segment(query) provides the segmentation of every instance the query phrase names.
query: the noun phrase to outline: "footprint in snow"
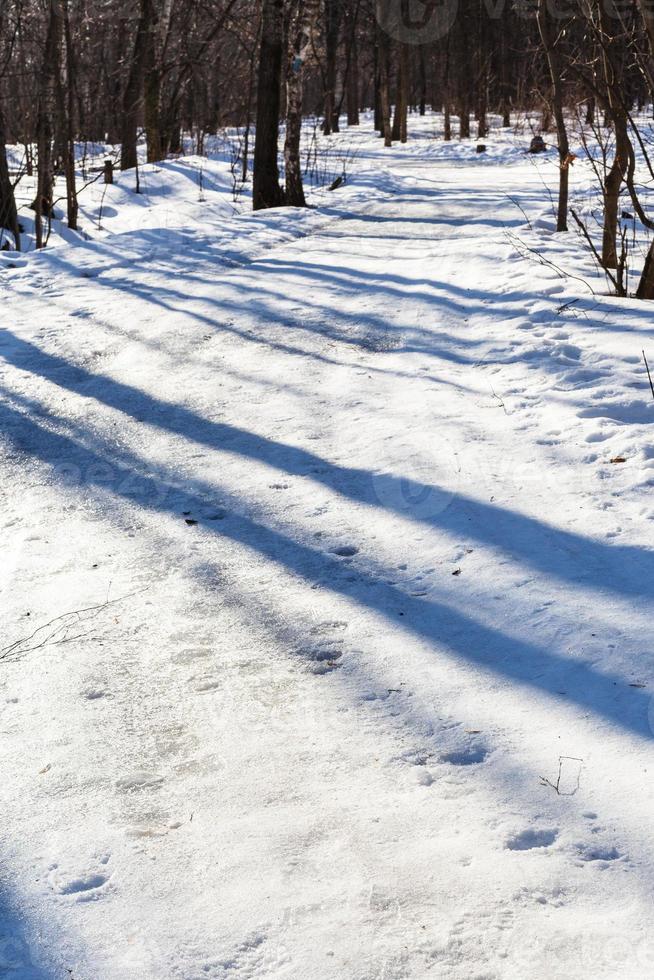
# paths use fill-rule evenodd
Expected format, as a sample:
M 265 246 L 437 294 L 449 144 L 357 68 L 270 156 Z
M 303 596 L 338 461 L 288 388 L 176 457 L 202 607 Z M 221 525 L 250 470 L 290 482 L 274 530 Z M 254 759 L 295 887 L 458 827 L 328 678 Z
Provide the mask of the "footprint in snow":
M 561 355 L 566 358 L 572 360 L 579 360 L 582 353 L 581 349 L 575 345 L 571 344 L 564 344 L 558 344 L 555 350 L 556 354 Z
M 419 785 L 427 787 L 431 786 L 434 781 L 434 777 L 427 767 L 434 757 L 430 751 L 418 749 L 411 749 L 401 754 L 399 761 L 407 763 L 413 768 L 416 780 Z M 386 697 L 390 696 L 390 692 Z
M 458 749 L 441 754 L 440 761 L 454 766 L 466 766 L 475 765 L 483 763 L 489 753 L 483 746 L 475 745 Z
M 597 431 L 590 432 L 585 438 L 585 441 L 590 443 L 602 442 L 610 438 L 611 432 L 604 432 L 595 430 Z
M 517 851 L 523 851 L 532 849 L 549 847 L 558 838 L 558 831 L 553 829 L 544 829 L 540 830 L 532 829 L 526 829 L 508 839 L 505 844 L 506 849 Z
M 157 774 L 157 773 L 144 770 L 138 770 L 127 776 L 122 777 L 116 780 L 115 787 L 122 792 L 132 792 L 150 789 L 159 788 L 164 781 L 164 777 Z
M 171 659 L 173 663 L 187 663 L 192 661 L 210 656 L 212 650 L 208 647 L 193 647 L 191 648 L 186 648 L 176 651 L 171 654 Z
M 581 862 L 588 863 L 597 863 L 599 867 L 607 867 L 608 863 L 622 859 L 623 855 L 613 846 L 597 844 L 594 845 L 582 843 L 576 844 L 576 851 Z
M 343 655 L 344 640 L 338 634 L 343 632 L 347 627 L 347 622 L 335 620 L 318 623 L 311 627 L 310 632 L 312 639 L 307 643 L 297 648 L 295 652 L 309 663 L 313 673 L 324 674 L 339 666 Z
M 75 877 L 62 884 L 58 890 L 60 894 L 70 895 L 74 895 L 99 889 L 109 881 L 110 874 L 97 873 Z
M 310 645 L 300 647 L 296 649 L 296 653 L 308 662 L 313 672 L 321 674 L 340 666 L 339 662 L 343 655 L 343 640 L 336 638 L 325 638 Z
M 333 632 L 339 632 L 343 631 L 347 628 L 348 624 L 346 621 L 333 620 L 329 621 L 324 621 L 313 626 L 310 631 L 313 634 L 319 634 L 317 635 L 327 634 Z
M 211 693 L 221 689 L 224 685 L 220 679 L 214 678 L 206 678 L 198 682 L 195 678 L 195 692 L 202 694 Z
M 606 419 L 616 423 L 629 424 L 650 424 L 654 417 L 651 403 L 639 400 L 628 402 L 610 402 L 600 403 L 593 407 L 582 409 L 576 413 L 579 418 L 590 418 Z
M 105 683 L 101 681 L 91 682 L 80 691 L 80 695 L 84 700 L 93 701 L 112 697 L 111 693 Z
M 332 553 L 340 557 L 352 557 L 357 554 L 359 550 L 356 546 L 350 545 L 343 545 L 332 549 Z
M 93 861 L 90 866 L 81 871 L 74 871 L 60 868 L 57 863 L 52 864 L 49 875 L 49 882 L 52 889 L 55 893 L 64 896 L 71 896 L 79 901 L 97 900 L 101 896 L 102 890 L 111 878 L 111 873 L 107 867 L 111 855 L 103 855 L 97 861 Z

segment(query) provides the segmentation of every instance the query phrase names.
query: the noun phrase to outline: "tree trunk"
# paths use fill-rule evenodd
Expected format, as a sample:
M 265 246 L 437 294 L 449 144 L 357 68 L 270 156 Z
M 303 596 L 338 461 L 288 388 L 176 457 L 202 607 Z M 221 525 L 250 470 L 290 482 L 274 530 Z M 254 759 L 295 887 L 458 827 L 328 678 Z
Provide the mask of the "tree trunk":
M 146 37 L 145 50 L 144 107 L 148 162 L 156 162 L 164 158 L 170 145 L 170 139 L 178 121 L 175 99 L 164 119 L 162 109 L 163 62 L 169 33 L 173 7 L 173 0 L 151 0 L 149 27 Z
M 263 0 L 262 21 L 262 32 L 260 49 L 255 143 L 253 173 L 253 210 L 281 206 L 284 202 L 283 192 L 279 182 L 278 149 L 280 100 L 280 91 L 283 60 L 283 0 Z
M 353 30 L 353 34 L 350 45 L 350 54 L 346 84 L 347 84 L 347 118 L 348 126 L 358 126 L 360 122 L 359 113 L 359 79 L 358 48 L 356 36 Z
M 152 0 L 140 0 L 140 12 L 128 78 L 123 96 L 121 138 L 121 170 L 134 169 L 137 165 L 137 129 L 138 117 L 143 97 L 143 83 L 145 67 L 147 37 L 152 19 Z
M 477 135 L 479 139 L 486 137 L 488 134 L 487 111 L 485 87 L 484 83 L 483 89 L 480 93 L 478 108 L 478 126 Z
M 378 37 L 379 67 L 379 93 L 381 130 L 384 140 L 384 145 L 389 148 L 392 144 L 391 116 L 390 103 L 390 49 L 388 36 L 378 23 L 377 31 Z
M 461 9 L 456 24 L 454 42 L 453 61 L 456 71 L 457 99 L 460 123 L 459 128 L 459 138 L 470 138 L 470 91 L 473 68 L 471 56 L 471 42 L 474 29 L 469 5 L 464 5 Z
M 285 174 L 285 203 L 292 206 L 305 207 L 306 203 L 303 188 L 300 155 L 300 143 L 302 120 L 302 89 L 301 68 L 293 66 L 293 54 L 290 58 L 291 64 L 287 67 L 286 88 L 286 128 L 284 148 Z
M 651 0 L 638 0 L 638 3 L 648 36 L 650 51 L 651 54 L 654 58 L 654 8 L 652 5 Z
M 405 143 L 407 139 L 408 84 L 409 69 L 408 58 L 408 46 L 404 43 L 399 43 L 396 101 L 392 131 L 392 139 Z
M 450 82 L 450 41 L 449 36 L 446 40 L 445 61 L 443 73 L 443 82 L 442 86 L 443 96 L 444 128 L 443 137 L 445 141 L 450 141 L 452 137 L 451 122 L 451 105 Z
M 467 90 L 461 93 L 459 110 L 460 118 L 459 138 L 470 138 L 470 114 Z
M 14 191 L 9 174 L 6 152 L 6 136 L 1 103 L 0 106 L 0 229 L 6 229 L 12 234 L 14 241 L 14 248 L 20 252 L 20 237 Z M 3 239 L 0 247 L 5 244 Z
M 74 124 L 75 104 L 75 75 L 68 5 L 68 0 L 59 0 L 63 18 L 63 30 L 65 45 L 65 85 L 62 78 L 63 72 L 59 73 L 59 90 L 60 138 L 61 153 L 66 183 L 67 205 L 67 223 L 70 230 L 78 230 L 78 205 L 75 170 L 75 128 Z
M 449 94 L 446 90 L 444 93 L 444 126 L 443 137 L 444 141 L 451 141 L 452 137 L 451 122 L 451 115 L 449 98 Z
M 620 192 L 627 169 L 632 148 L 628 131 L 628 120 L 623 101 L 623 66 L 621 57 L 619 65 L 614 63 L 616 52 L 615 40 L 612 34 L 612 23 L 602 2 L 598 3 L 600 24 L 602 32 L 602 63 L 607 102 L 607 110 L 613 123 L 615 134 L 615 154 L 613 163 L 606 177 L 603 190 L 604 198 L 604 212 L 602 254 L 602 265 L 608 269 L 618 269 L 618 262 L 616 243 Z
M 537 22 L 547 59 L 552 84 L 553 102 L 553 110 L 557 128 L 559 159 L 559 188 L 557 218 L 557 232 L 567 231 L 568 187 L 569 165 L 570 164 L 568 139 L 563 110 L 562 63 L 552 28 L 547 6 L 548 0 L 538 0 Z
M 646 258 L 644 267 L 636 293 L 636 298 L 641 299 L 650 300 L 654 300 L 654 239 L 649 248 Z
M 246 123 L 243 140 L 242 169 L 242 181 L 246 182 L 248 178 L 248 164 L 252 114 L 252 104 L 256 66 L 255 62 L 257 58 L 254 51 L 250 59 L 248 78 L 248 85 L 246 115 Z
M 341 15 L 342 11 L 341 0 L 325 0 L 325 80 L 323 134 L 328 135 L 339 130 L 339 122 L 335 109 L 336 65 Z
M 6 152 L 7 139 L 1 100 L 0 102 L 0 229 L 7 229 L 13 236 L 15 250 L 20 251 L 21 246 L 14 190 L 10 177 Z M 2 34 L 3 26 L 3 11 L 0 6 L 0 34 Z M 4 240 L 0 244 L 1 248 L 4 244 Z
M 162 139 L 160 114 L 161 94 L 161 76 L 157 58 L 156 42 L 157 22 L 154 5 L 151 1 L 149 5 L 150 16 L 145 34 L 144 49 L 144 72 L 143 87 L 144 119 L 146 136 L 147 156 L 147 162 L 152 163 L 156 162 L 162 158 Z
M 383 137 L 383 124 L 381 106 L 381 67 L 380 50 L 379 29 L 377 29 L 376 34 L 373 52 L 373 73 L 374 95 L 374 129 Z
M 616 139 L 615 156 L 611 167 L 606 177 L 603 190 L 604 200 L 604 211 L 602 253 L 602 265 L 606 268 L 617 268 L 618 263 L 616 245 L 619 205 L 619 195 L 627 168 L 629 156 L 629 142 L 627 128 L 622 121 L 616 119 L 615 129 Z
M 52 194 L 54 179 L 53 145 L 54 137 L 54 122 L 58 115 L 58 94 L 60 90 L 61 50 L 63 34 L 63 20 L 60 4 L 52 3 L 50 7 L 39 93 L 36 129 L 38 158 L 37 189 L 34 205 L 36 249 L 44 248 L 45 243 L 43 221 L 44 214 L 50 220 L 52 216 Z
M 485 65 L 481 65 L 479 72 L 477 111 L 477 118 L 478 122 L 477 129 L 477 135 L 478 139 L 482 139 L 488 135 L 487 109 L 488 91 L 487 69 Z M 484 56 L 480 51 L 480 59 Z
M 510 67 L 508 63 L 507 40 L 507 31 L 501 27 L 500 34 L 500 79 L 501 101 L 502 123 L 503 128 L 507 128 L 511 126 L 511 120 L 510 109 L 511 103 L 509 91 L 509 81 Z
M 299 0 L 292 20 L 289 26 L 286 65 L 286 128 L 284 149 L 285 171 L 285 203 L 292 206 L 307 207 L 303 188 L 300 154 L 300 144 L 302 121 L 303 68 L 308 53 L 319 12 L 319 0 Z
M 419 73 L 419 112 L 420 116 L 424 116 L 426 112 L 427 84 L 425 58 L 424 46 L 419 46 L 418 55 L 419 59 L 418 63 Z

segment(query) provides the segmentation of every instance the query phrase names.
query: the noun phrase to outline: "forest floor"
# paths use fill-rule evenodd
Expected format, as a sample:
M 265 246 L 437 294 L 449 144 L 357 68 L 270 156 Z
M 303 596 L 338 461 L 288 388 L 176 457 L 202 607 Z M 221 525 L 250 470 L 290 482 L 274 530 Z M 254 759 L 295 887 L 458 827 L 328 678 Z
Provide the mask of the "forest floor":
M 236 980 L 259 977 L 305 980 L 645 978 L 654 970 L 652 817 L 654 802 L 652 598 L 654 593 L 654 408 L 641 351 L 654 353 L 651 306 L 610 297 L 576 234 L 554 235 L 547 188 L 556 180 L 556 164 L 524 154 L 529 135 L 492 135 L 482 156 L 473 145 L 434 143 L 428 118 L 408 145 L 385 152 L 366 125 L 358 136 L 347 186 L 320 198 L 317 210 L 231 216 L 227 164 L 203 162 L 204 201 L 198 201 L 196 158 L 144 170 L 148 193 L 131 202 L 124 174 L 103 198 L 103 235 L 22 259 L 4 256 L 0 276 L 0 440 L 3 642 L 0 667 L 3 806 L 0 897 L 0 976 L 18 980 Z M 574 172 L 574 193 L 585 194 L 591 178 L 581 163 Z

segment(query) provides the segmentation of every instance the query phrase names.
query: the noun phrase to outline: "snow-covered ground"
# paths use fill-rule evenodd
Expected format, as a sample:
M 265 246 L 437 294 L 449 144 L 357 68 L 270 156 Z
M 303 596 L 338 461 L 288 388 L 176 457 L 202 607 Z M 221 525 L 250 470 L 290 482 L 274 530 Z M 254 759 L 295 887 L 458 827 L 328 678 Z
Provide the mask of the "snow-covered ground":
M 654 355 L 652 305 L 609 297 L 576 234 L 554 235 L 547 189 L 557 180 L 555 163 L 523 153 L 529 135 L 490 135 L 484 156 L 473 145 L 435 143 L 430 119 L 412 121 L 412 142 L 386 151 L 366 127 L 338 138 L 357 147 L 346 187 L 318 194 L 316 211 L 233 215 L 226 162 L 204 161 L 205 202 L 198 201 L 197 158 L 148 169 L 151 194 L 136 203 L 123 175 L 104 197 L 102 219 L 85 200 L 89 240 L 22 258 L 2 256 L 0 332 L 3 646 L 0 669 L 3 792 L 0 975 L 16 980 L 235 980 L 258 977 L 305 980 L 650 978 L 654 971 L 652 818 L 654 799 L 652 600 L 654 592 L 654 405 L 640 351 Z M 591 174 L 580 161 L 573 174 L 575 194 L 586 195 Z

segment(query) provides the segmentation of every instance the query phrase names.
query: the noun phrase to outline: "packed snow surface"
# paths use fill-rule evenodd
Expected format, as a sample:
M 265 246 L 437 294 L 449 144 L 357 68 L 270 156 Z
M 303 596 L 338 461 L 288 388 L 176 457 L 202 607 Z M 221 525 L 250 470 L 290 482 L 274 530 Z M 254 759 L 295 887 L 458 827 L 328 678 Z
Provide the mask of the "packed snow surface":
M 491 135 L 484 156 L 471 144 L 436 143 L 428 118 L 406 146 L 385 151 L 367 126 L 336 138 L 357 142 L 346 186 L 314 195 L 316 210 L 233 214 L 226 164 L 208 160 L 199 201 L 196 157 L 144 169 L 145 193 L 137 199 L 128 173 L 106 191 L 95 184 L 82 199 L 86 240 L 57 233 L 43 255 L 2 255 L 0 313 L 3 648 L 0 663 L 3 813 L 0 912 L 0 976 L 20 980 L 239 980 L 258 977 L 305 980 L 650 978 L 654 972 L 652 815 L 654 799 L 652 600 L 654 588 L 654 409 L 641 350 L 654 366 L 652 306 L 610 297 L 576 233 L 554 236 L 548 188 L 556 187 L 556 164 L 524 154 L 530 134 Z M 591 172 L 580 161 L 573 174 L 574 193 L 587 193 Z

